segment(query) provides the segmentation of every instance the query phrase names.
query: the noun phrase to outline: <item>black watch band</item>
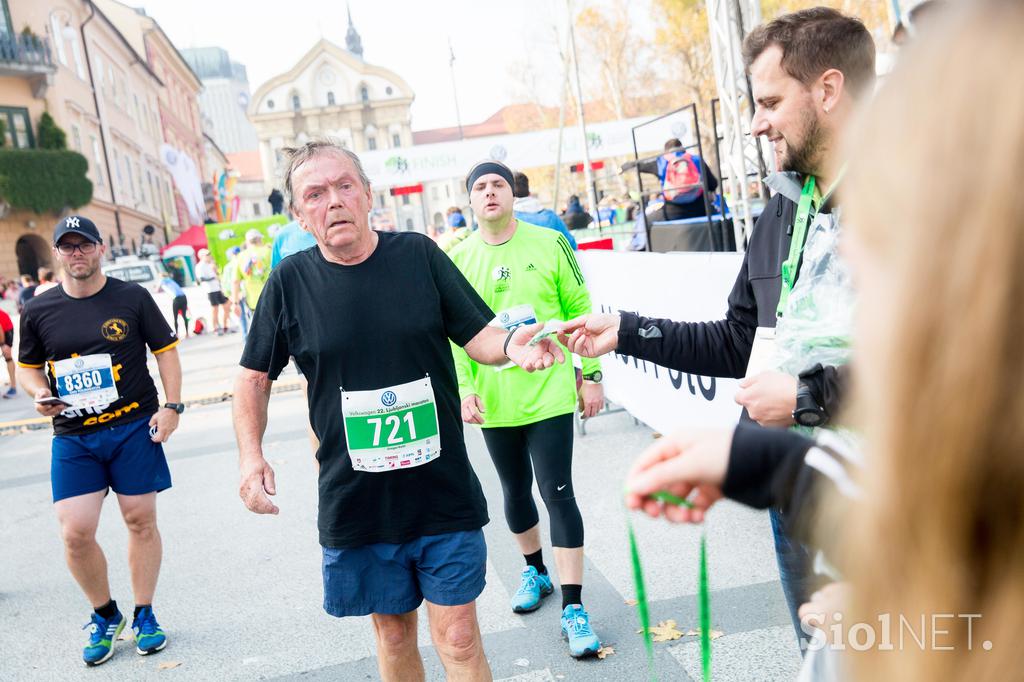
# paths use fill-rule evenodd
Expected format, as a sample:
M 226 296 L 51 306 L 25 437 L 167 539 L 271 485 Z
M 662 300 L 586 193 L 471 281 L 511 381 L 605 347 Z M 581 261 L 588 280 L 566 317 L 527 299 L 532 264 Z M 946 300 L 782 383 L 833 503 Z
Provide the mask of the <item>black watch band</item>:
M 799 425 L 807 427 L 821 427 L 828 423 L 830 416 L 826 410 L 818 403 L 809 387 L 804 382 L 799 381 L 796 399 L 796 407 L 792 415 L 795 422 Z
M 595 383 L 600 383 L 603 379 L 603 374 L 601 370 L 597 370 L 589 374 L 583 374 L 582 377 L 583 380 L 588 381 Z
M 174 410 L 179 415 L 184 412 L 186 407 L 184 403 L 174 403 L 168 402 L 163 405 L 163 408 Z
M 509 331 L 503 345 L 503 352 L 506 358 L 511 359 L 508 354 L 508 347 L 513 336 L 515 332 L 518 327 Z

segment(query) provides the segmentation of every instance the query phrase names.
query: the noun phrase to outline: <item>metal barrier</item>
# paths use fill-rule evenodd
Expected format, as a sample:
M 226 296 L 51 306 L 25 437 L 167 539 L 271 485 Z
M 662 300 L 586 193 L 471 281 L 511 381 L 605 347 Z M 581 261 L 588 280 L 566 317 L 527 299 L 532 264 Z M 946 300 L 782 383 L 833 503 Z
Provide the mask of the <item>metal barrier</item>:
M 0 423 L 0 436 L 14 435 L 31 431 L 45 430 L 51 428 L 52 420 L 46 416 Z M 184 403 L 188 409 L 208 405 L 218 404 L 233 400 L 233 392 L 214 393 L 185 400 Z M 299 390 L 303 387 L 301 381 L 283 381 L 274 383 L 270 394 L 276 394 Z

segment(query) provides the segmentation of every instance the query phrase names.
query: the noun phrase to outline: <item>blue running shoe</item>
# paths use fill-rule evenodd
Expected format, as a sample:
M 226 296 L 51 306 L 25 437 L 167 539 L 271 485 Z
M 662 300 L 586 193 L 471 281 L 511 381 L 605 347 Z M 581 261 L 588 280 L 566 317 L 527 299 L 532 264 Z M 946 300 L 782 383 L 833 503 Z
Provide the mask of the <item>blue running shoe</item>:
M 590 628 L 589 616 L 580 604 L 569 604 L 563 611 L 561 619 L 561 626 L 563 637 L 568 640 L 571 655 L 576 658 L 581 658 L 596 655 L 601 647 L 600 641 Z
M 144 606 L 134 620 L 132 627 L 135 637 L 138 655 L 148 655 L 161 650 L 166 646 L 167 640 L 165 634 L 160 627 L 156 619 L 151 606 Z
M 90 632 L 89 644 L 83 649 L 83 660 L 87 666 L 97 666 L 107 661 L 113 654 L 113 645 L 127 622 L 119 610 L 111 619 L 105 619 L 94 612 L 91 616 L 91 622 L 84 625 L 82 629 L 88 628 Z
M 512 598 L 512 610 L 516 613 L 530 612 L 539 608 L 541 599 L 553 593 L 552 579 L 546 574 L 541 574 L 532 566 L 527 566 L 523 571 L 521 576 L 522 580 L 520 587 Z

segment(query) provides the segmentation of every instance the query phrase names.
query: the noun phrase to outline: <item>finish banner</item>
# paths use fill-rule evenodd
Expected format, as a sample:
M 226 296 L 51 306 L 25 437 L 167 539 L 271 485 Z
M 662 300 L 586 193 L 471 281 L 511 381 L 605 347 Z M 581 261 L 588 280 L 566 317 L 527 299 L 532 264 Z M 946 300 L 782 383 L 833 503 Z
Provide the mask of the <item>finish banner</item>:
M 463 177 L 476 162 L 496 159 L 516 170 L 554 165 L 558 158 L 559 130 L 555 128 L 526 132 L 474 138 L 458 141 L 419 145 L 394 149 L 359 152 L 360 160 L 375 189 Z M 591 160 L 633 155 L 633 128 L 647 122 L 648 116 L 621 120 L 587 125 L 587 146 Z M 662 150 L 667 139 L 675 137 L 687 144 L 695 142 L 689 112 L 682 112 L 636 129 L 636 143 L 641 154 Z M 584 157 L 582 139 L 577 127 L 567 125 L 561 138 L 563 164 L 582 162 Z
M 595 312 L 632 311 L 646 317 L 665 318 L 677 321 L 712 321 L 724 318 L 728 298 L 744 256 L 737 253 L 632 253 L 631 252 L 580 251 L 577 256 L 584 273 Z M 601 358 L 606 397 L 655 430 L 667 434 L 684 427 L 697 428 L 730 426 L 738 421 L 742 409 L 734 401 L 738 380 L 699 376 L 672 370 L 628 356 L 611 353 Z

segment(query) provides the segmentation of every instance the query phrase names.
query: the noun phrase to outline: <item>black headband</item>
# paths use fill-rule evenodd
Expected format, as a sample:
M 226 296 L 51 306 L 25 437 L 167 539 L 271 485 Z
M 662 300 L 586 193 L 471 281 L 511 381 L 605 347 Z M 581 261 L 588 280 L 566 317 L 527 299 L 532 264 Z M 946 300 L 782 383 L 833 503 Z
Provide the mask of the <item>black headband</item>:
M 472 168 L 467 178 L 467 192 L 471 193 L 473 185 L 477 179 L 484 175 L 491 174 L 497 174 L 506 180 L 511 188 L 514 186 L 513 173 L 508 167 L 501 163 L 496 161 L 485 161 L 479 163 Z

